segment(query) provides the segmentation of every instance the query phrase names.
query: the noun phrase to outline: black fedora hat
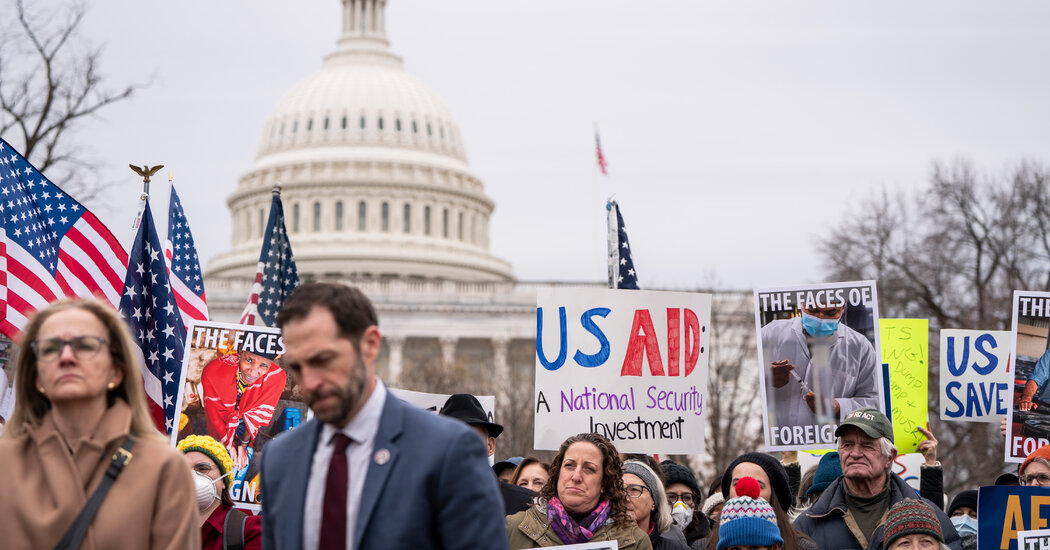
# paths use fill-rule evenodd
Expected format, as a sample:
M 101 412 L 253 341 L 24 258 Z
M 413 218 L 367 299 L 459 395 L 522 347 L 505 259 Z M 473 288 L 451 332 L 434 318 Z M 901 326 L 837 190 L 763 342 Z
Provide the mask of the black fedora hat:
M 498 437 L 503 431 L 503 426 L 489 421 L 486 413 L 477 398 L 470 394 L 452 394 L 440 409 L 439 414 L 459 419 L 470 425 L 476 425 L 483 426 L 492 438 Z

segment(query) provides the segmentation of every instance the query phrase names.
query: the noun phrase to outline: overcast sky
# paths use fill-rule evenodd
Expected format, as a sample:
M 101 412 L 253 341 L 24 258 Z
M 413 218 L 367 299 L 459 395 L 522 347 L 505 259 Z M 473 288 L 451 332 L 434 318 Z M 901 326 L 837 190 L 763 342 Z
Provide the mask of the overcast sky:
M 823 281 L 813 238 L 828 235 L 843 213 L 879 186 L 918 187 L 925 183 L 932 161 L 966 157 L 994 173 L 1026 156 L 1050 163 L 1050 3 L 1041 1 L 817 2 L 555 0 L 390 0 L 386 23 L 393 51 L 404 58 L 406 68 L 442 97 L 459 123 L 471 166 L 497 204 L 491 222 L 491 252 L 510 262 L 521 280 L 604 280 L 604 202 L 614 192 L 622 208 L 642 288 L 691 288 L 710 284 L 739 289 Z M 87 38 L 106 45 L 103 70 L 113 84 L 152 80 L 152 86 L 84 124 L 76 137 L 118 185 L 99 214 L 129 246 L 139 185 L 126 164 L 163 164 L 173 169 L 202 259 L 210 259 L 230 247 L 230 222 L 226 199 L 253 161 L 264 123 L 282 96 L 319 66 L 339 35 L 339 0 L 242 0 L 163 2 L 92 1 L 84 29 Z M 593 128 L 598 123 L 611 175 L 596 176 Z M 32 6 L 62 5 L 58 0 L 33 0 Z

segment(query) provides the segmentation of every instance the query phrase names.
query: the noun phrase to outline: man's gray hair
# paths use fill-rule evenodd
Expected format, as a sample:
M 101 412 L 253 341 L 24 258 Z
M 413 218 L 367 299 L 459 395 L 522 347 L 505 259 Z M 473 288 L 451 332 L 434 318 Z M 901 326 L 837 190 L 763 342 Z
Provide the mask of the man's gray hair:
M 880 449 L 882 456 L 887 457 L 891 457 L 897 450 L 895 446 L 888 438 L 884 437 L 880 437 L 879 440 L 880 445 Z

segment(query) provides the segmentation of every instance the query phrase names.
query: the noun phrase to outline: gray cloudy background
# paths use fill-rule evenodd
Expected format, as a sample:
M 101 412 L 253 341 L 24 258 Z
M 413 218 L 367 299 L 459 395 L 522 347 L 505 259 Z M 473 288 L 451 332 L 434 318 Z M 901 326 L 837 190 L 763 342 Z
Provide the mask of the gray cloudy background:
M 519 280 L 604 280 L 604 201 L 613 192 L 622 206 L 642 288 L 692 288 L 709 285 L 738 289 L 822 281 L 823 275 L 813 243 L 878 186 L 917 188 L 924 185 L 932 161 L 965 157 L 995 174 L 1025 156 L 1050 162 L 1050 3 L 954 1 L 857 3 L 831 2 L 548 0 L 517 2 L 486 0 L 389 0 L 387 30 L 394 52 L 405 58 L 405 67 L 442 97 L 460 124 L 470 164 L 497 205 L 491 224 L 491 252 L 511 263 Z M 95 209 L 129 247 L 139 185 L 126 164 L 164 164 L 173 171 L 204 262 L 229 248 L 230 222 L 225 200 L 254 159 L 264 120 L 292 85 L 318 69 L 340 33 L 338 0 L 241 0 L 162 2 L 91 1 L 83 34 L 104 46 L 103 69 L 112 84 L 151 80 L 153 85 L 83 125 L 76 137 L 107 179 L 120 182 Z M 596 177 L 593 125 L 598 122 L 611 176 Z M 155 196 L 154 213 L 166 213 L 166 197 Z M 34 0 L 31 6 L 61 5 L 55 0 Z

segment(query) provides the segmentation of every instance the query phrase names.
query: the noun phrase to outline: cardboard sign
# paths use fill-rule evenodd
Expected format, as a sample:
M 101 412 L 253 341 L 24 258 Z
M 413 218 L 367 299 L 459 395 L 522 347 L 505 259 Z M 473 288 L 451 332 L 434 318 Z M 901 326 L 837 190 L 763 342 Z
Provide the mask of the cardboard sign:
M 941 420 L 977 422 L 1000 423 L 1013 399 L 1013 391 L 1008 372 L 1010 352 L 1011 331 L 942 330 L 940 334 L 940 415 Z
M 834 448 L 834 429 L 839 419 L 856 409 L 870 407 L 884 410 L 882 373 L 879 348 L 878 304 L 874 280 L 763 289 L 755 290 L 756 328 L 758 333 L 759 379 L 764 400 L 763 416 L 766 447 L 770 450 L 800 450 Z
M 1047 324 L 1050 319 L 1050 292 L 1015 291 L 1013 305 L 1013 335 L 1007 376 L 1012 382 L 1012 405 L 1007 410 L 1007 435 L 1004 455 L 1006 462 L 1022 462 L 1031 452 L 1050 442 L 1050 383 L 1050 356 Z
M 280 433 L 299 425 L 310 417 L 311 413 L 292 383 L 293 377 L 280 364 L 279 358 L 285 353 L 280 330 L 261 326 L 196 321 L 188 328 L 181 381 L 182 390 L 175 406 L 181 412 L 178 425 L 171 435 L 172 445 L 191 435 L 209 435 L 225 446 L 236 466 L 229 492 L 232 500 L 238 507 L 259 511 L 261 501 L 258 482 L 259 465 L 266 444 Z M 310 463 L 303 463 L 302 468 L 309 468 Z
M 708 371 L 711 294 L 567 288 L 539 290 L 537 311 L 535 413 L 535 449 L 556 450 L 568 436 L 594 431 L 608 438 L 620 452 L 656 454 L 691 454 L 704 452 L 704 411 Z
M 891 417 L 894 433 L 894 443 L 900 454 L 916 452 L 918 444 L 925 439 L 916 426 L 927 427 L 928 379 L 928 319 L 879 319 L 883 363 L 888 365 Z
M 978 550 L 1018 550 L 1018 535 L 1022 532 L 1046 527 L 1050 518 L 1050 488 L 1038 487 L 996 486 L 987 486 L 979 488 L 978 503 Z
M 1018 533 L 1018 550 L 1042 550 L 1050 548 L 1050 529 L 1040 529 L 1036 530 L 1024 531 Z

